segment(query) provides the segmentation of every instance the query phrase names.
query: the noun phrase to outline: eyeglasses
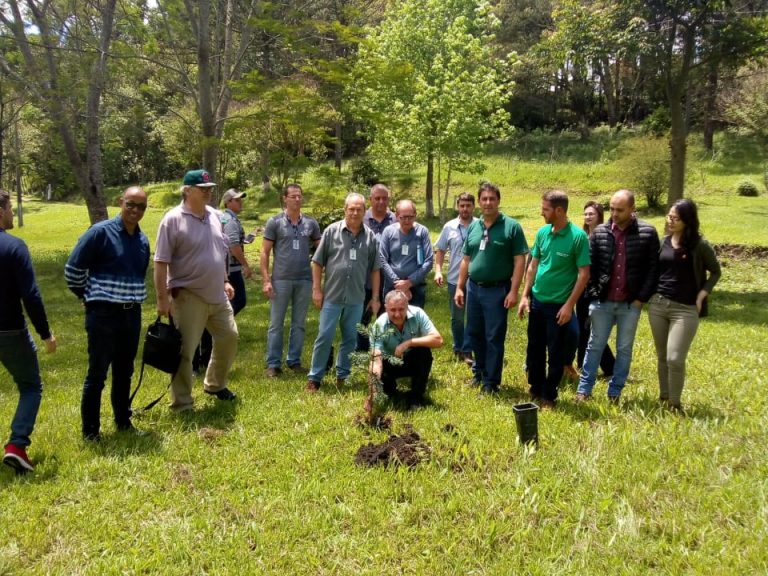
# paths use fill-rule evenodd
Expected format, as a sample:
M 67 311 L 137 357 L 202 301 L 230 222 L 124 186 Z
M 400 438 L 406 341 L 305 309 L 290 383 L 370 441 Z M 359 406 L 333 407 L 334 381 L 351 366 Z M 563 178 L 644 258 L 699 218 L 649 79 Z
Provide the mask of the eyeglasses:
M 147 203 L 138 203 L 131 201 L 126 201 L 124 205 L 125 205 L 126 208 L 131 209 L 136 209 L 143 212 L 145 211 L 147 207 Z
M 399 215 L 397 219 L 409 221 L 415 219 L 415 215 Z

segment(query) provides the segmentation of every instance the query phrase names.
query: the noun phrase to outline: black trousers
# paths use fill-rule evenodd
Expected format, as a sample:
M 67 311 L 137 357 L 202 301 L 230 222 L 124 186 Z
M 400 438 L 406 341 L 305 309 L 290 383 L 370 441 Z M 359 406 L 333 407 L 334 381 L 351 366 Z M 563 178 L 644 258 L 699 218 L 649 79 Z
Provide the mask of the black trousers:
M 433 360 L 431 349 L 422 347 L 416 347 L 408 350 L 405 354 L 402 365 L 393 365 L 386 358 L 383 362 L 382 378 L 383 390 L 388 396 L 392 396 L 396 391 L 396 378 L 411 377 L 411 386 L 410 395 L 415 399 L 423 399 Z

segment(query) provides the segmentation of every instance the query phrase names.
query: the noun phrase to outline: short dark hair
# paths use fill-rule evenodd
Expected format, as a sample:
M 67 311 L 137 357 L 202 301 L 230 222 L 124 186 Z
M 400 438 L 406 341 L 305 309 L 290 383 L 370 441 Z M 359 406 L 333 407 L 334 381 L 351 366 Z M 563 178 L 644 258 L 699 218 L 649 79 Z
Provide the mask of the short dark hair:
M 565 192 L 558 190 L 551 190 L 544 193 L 541 200 L 548 202 L 553 208 L 561 207 L 563 211 L 567 213 L 569 202 L 568 196 Z
M 303 190 L 301 186 L 297 183 L 288 183 L 283 190 L 282 196 L 286 198 L 288 194 L 291 189 L 299 190 L 298 191 L 303 194 Z
M 471 193 L 465 192 L 460 194 L 457 198 L 456 203 L 458 206 L 458 203 L 463 201 L 470 202 L 474 205 L 475 203 L 475 198 Z
M 6 191 L 2 189 L 0 189 L 0 208 L 5 209 L 7 209 L 9 205 L 10 201 L 10 194 Z
M 496 196 L 499 201 L 500 199 L 500 192 L 499 188 L 495 185 L 491 183 L 486 181 L 481 183 L 479 187 L 478 197 L 480 197 L 483 192 L 493 192 Z

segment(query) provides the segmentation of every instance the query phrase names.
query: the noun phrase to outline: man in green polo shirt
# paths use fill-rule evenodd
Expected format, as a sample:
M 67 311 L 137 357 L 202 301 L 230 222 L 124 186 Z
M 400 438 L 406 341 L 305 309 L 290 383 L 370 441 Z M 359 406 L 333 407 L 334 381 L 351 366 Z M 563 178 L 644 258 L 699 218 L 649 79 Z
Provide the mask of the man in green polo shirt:
M 528 377 L 531 393 L 542 409 L 553 409 L 557 396 L 557 387 L 562 377 L 566 351 L 574 346 L 578 336 L 578 323 L 573 313 L 574 308 L 589 279 L 590 260 L 588 236 L 584 231 L 569 221 L 567 216 L 568 198 L 564 192 L 554 190 L 543 194 L 541 209 L 546 225 L 539 229 L 531 252 L 532 258 L 528 268 L 523 296 L 518 307 L 518 314 L 520 318 L 529 312 L 527 357 Z
M 486 182 L 479 187 L 479 203 L 483 216 L 469 226 L 463 250 L 464 254 L 459 271 L 459 277 L 454 300 L 458 307 L 464 308 L 466 291 L 467 321 L 466 328 L 474 358 L 473 370 L 475 385 L 482 385 L 481 391 L 485 393 L 497 393 L 501 380 L 507 324 L 508 310 L 516 305 L 523 275 L 528 247 L 522 228 L 516 220 L 499 212 L 500 192 L 496 185 Z
M 407 402 L 412 406 L 424 405 L 428 403 L 424 395 L 433 360 L 431 349 L 442 347 L 443 338 L 422 308 L 408 305 L 408 296 L 401 290 L 392 290 L 386 294 L 384 305 L 386 312 L 376 320 L 374 335 L 371 339 L 371 346 L 374 350 L 374 359 L 370 368 L 372 374 L 382 381 L 384 392 L 391 397 L 396 393 L 396 378 L 411 377 L 411 389 Z M 388 360 L 392 357 L 400 358 L 403 362 L 395 365 Z

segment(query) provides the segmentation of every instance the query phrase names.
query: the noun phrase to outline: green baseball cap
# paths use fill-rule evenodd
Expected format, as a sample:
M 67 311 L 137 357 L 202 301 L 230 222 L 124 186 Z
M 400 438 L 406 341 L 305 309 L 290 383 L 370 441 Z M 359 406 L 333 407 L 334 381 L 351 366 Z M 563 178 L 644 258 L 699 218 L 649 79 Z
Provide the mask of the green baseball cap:
M 183 178 L 183 185 L 187 186 L 206 187 L 212 187 L 217 185 L 211 181 L 209 173 L 203 169 L 201 169 L 188 171 Z

